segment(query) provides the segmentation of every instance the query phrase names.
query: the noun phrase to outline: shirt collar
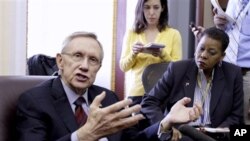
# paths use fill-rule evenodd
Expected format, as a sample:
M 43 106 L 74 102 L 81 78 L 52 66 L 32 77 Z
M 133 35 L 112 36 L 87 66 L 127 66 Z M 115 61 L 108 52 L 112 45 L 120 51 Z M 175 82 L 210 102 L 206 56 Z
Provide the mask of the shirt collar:
M 88 87 L 85 92 L 86 93 L 84 93 L 81 95 L 76 94 L 69 86 L 67 86 L 65 82 L 61 79 L 62 84 L 65 91 L 67 97 L 71 105 L 81 96 L 86 100 L 86 104 L 89 105 L 88 98 Z
M 198 75 L 200 75 L 201 79 L 202 80 L 206 80 L 206 77 L 203 70 L 201 69 L 198 70 Z M 212 72 L 211 78 L 210 78 L 212 82 L 214 75 L 214 70 L 216 69 L 213 69 Z

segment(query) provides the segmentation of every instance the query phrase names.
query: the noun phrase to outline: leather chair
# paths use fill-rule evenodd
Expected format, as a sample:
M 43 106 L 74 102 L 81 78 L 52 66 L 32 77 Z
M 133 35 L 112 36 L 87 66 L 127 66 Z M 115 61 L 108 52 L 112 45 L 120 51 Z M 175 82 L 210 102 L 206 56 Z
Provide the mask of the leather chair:
M 166 70 L 168 66 L 169 62 L 161 62 L 163 63 L 159 63 L 151 64 L 145 68 L 143 73 L 142 76 L 142 81 L 145 92 L 148 93 L 154 86 L 157 82 L 162 76 Z
M 29 58 L 27 62 L 28 70 L 28 74 L 31 75 L 54 75 L 54 76 L 58 75 L 58 68 L 56 63 L 56 59 L 57 58 L 53 57 L 43 54 L 36 54 Z
M 42 82 L 43 81 L 53 78 L 53 76 L 0 76 L 0 141 L 13 141 L 13 136 L 15 136 L 12 132 L 14 128 L 14 124 L 13 126 L 15 114 L 17 101 L 20 94 L 29 89 Z

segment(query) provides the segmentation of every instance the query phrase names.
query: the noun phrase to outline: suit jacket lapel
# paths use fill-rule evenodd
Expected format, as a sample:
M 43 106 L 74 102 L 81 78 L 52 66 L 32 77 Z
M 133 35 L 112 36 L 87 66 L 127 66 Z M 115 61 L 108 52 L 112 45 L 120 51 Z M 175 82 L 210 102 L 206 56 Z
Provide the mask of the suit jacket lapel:
M 93 102 L 94 98 L 99 94 L 96 90 L 95 92 L 95 87 L 93 85 L 89 87 L 88 90 L 88 97 L 89 105 Z
M 65 92 L 62 85 L 60 78 L 59 77 L 55 79 L 52 85 L 53 89 L 53 93 L 54 103 L 55 108 L 58 114 L 62 120 L 66 127 L 70 132 L 74 132 L 78 127 L 78 126 L 75 119 L 74 114 L 72 110 L 68 100 Z
M 94 85 L 93 85 L 89 87 L 88 90 L 88 98 L 89 104 L 91 104 L 95 97 L 102 93 L 103 91 L 103 89 Z M 107 95 L 101 103 L 103 107 L 110 106 L 108 105 L 112 104 L 109 100 L 108 96 Z
M 217 66 L 215 69 L 214 76 L 212 83 L 211 93 L 210 110 L 210 114 L 211 116 L 217 106 L 218 103 L 220 98 L 222 95 L 225 85 L 225 81 L 224 74 L 221 68 L 222 67 Z
M 193 106 L 194 96 L 194 92 L 196 84 L 197 78 L 196 80 L 197 76 L 196 78 L 198 70 L 198 69 L 195 63 L 195 61 L 192 61 L 187 69 L 185 77 L 183 83 L 184 81 L 183 85 L 184 89 L 184 93 L 186 97 L 190 97 L 192 99 L 192 103 L 191 101 L 187 106 L 191 106 L 189 107 Z

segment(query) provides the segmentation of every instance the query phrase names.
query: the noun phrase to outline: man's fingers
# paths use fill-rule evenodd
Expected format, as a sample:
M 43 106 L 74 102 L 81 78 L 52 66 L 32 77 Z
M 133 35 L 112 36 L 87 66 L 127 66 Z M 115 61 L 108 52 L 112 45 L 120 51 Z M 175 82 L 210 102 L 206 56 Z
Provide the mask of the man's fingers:
M 138 115 L 131 116 L 124 118 L 122 118 L 118 120 L 116 120 L 112 122 L 114 128 L 115 127 L 121 129 L 119 130 L 124 129 L 130 127 L 138 123 L 140 120 L 145 119 L 145 117 L 141 114 L 136 114 Z
M 122 110 L 118 113 L 117 112 L 117 117 L 115 118 L 122 118 L 130 116 L 133 114 L 137 113 L 141 110 L 141 106 L 138 104 L 139 105 L 135 105 L 131 107 L 127 108 L 126 108 Z
M 203 111 L 202 110 L 201 106 L 199 104 L 195 103 L 195 105 L 191 108 L 189 113 L 190 117 L 190 120 L 193 121 L 199 118 Z
M 194 106 L 195 109 L 198 113 L 203 114 L 203 110 L 201 104 L 199 103 L 195 103 Z
M 213 14 L 217 14 L 217 8 L 213 8 Z
M 193 109 L 189 111 L 189 119 L 190 121 L 194 121 L 198 118 L 197 117 L 194 110 Z
M 130 105 L 131 103 L 132 105 L 132 100 L 130 99 L 125 99 L 127 100 L 123 100 L 109 106 L 102 109 L 104 110 L 108 113 L 112 113 L 117 112 L 126 107 Z
M 91 105 L 91 107 L 99 107 L 100 106 L 102 101 L 105 97 L 106 96 L 106 92 L 104 90 L 100 95 L 96 96 Z
M 191 98 L 185 97 L 183 98 L 179 101 L 177 102 L 179 102 L 183 105 L 185 105 L 189 103 L 190 101 L 191 103 Z

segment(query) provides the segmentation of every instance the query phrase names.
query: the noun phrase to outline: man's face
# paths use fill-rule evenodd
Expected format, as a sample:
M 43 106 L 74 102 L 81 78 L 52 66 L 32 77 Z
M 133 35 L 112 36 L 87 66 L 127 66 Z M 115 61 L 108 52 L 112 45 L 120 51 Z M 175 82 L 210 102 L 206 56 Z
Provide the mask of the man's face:
M 57 55 L 57 58 L 58 66 L 61 71 L 61 76 L 64 82 L 73 90 L 78 94 L 82 94 L 85 92 L 86 88 L 90 87 L 94 82 L 96 77 L 96 75 L 101 66 L 101 57 L 102 51 L 97 41 L 91 38 L 85 37 L 77 37 L 72 40 L 64 50 L 62 53 Z
M 198 67 L 199 68 L 204 70 L 205 72 L 206 70 L 211 71 L 214 67 L 214 66 L 220 62 L 223 59 L 224 55 L 222 51 L 222 46 L 221 42 L 218 41 L 208 37 L 205 34 L 200 40 L 196 49 L 195 56 L 195 60 Z

